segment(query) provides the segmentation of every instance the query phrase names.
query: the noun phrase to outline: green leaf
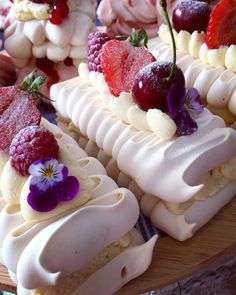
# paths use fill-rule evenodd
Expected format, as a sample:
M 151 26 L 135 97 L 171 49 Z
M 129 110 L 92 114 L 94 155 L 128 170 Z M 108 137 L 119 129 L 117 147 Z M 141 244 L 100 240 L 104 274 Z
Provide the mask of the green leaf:
M 135 47 L 145 47 L 147 48 L 148 37 L 146 31 L 143 29 L 142 29 L 137 33 L 135 29 L 132 29 L 131 39 L 130 40 L 131 44 Z
M 42 76 L 40 76 L 34 79 L 34 80 L 28 89 L 33 92 L 38 92 L 41 86 L 42 86 L 46 79 L 46 77 Z
M 35 70 L 25 77 L 23 81 L 20 85 L 20 88 L 24 90 L 27 90 L 34 81 L 36 77 L 35 74 L 37 71 L 37 69 Z
M 143 29 L 141 29 L 138 33 L 138 35 L 139 47 L 143 47 L 147 48 L 148 37 L 146 31 Z

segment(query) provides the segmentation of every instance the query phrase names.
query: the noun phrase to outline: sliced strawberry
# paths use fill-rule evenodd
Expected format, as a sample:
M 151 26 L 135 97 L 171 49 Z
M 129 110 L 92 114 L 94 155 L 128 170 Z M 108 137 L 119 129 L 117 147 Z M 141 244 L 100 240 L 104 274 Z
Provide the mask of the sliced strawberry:
M 101 56 L 101 63 L 103 74 L 112 94 L 115 96 L 119 96 L 122 91 L 129 92 L 131 91 L 134 78 L 138 71 L 147 65 L 157 60 L 155 58 L 149 51 L 143 48 L 133 47 L 130 43 L 126 41 L 110 40 L 104 44 L 102 49 Z
M 214 8 L 211 13 L 207 29 L 206 36 L 206 43 L 209 49 L 216 49 L 221 46 L 225 46 L 236 45 L 236 1 L 234 0 L 221 0 Z
M 20 90 L 19 86 L 15 85 L 16 86 L 2 87 L 0 89 L 0 115 L 7 109 L 14 99 L 18 94 Z
M 41 120 L 41 114 L 37 108 L 35 100 L 28 92 L 20 89 L 16 90 L 15 87 L 12 90 L 16 95 L 11 103 L 3 112 L 0 117 L 0 135 L 1 133 L 0 142 L 0 150 L 4 151 L 8 151 L 10 145 L 12 140 L 19 131 L 24 128 L 28 126 L 35 125 L 39 125 Z

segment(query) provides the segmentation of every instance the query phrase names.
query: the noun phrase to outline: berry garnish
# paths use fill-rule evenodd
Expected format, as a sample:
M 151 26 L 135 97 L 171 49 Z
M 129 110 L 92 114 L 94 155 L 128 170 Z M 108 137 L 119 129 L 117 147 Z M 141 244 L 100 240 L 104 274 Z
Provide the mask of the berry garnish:
M 185 85 L 185 81 L 183 73 L 176 65 L 176 47 L 170 20 L 167 11 L 167 5 L 166 0 L 161 0 L 161 4 L 166 21 L 170 32 L 173 48 L 173 62 L 154 62 L 148 65 L 139 71 L 135 78 L 132 90 L 132 95 L 134 100 L 142 110 L 147 111 L 150 109 L 159 109 L 169 114 L 176 124 L 177 130 L 177 135 L 189 135 L 197 130 L 197 122 L 192 118 L 190 113 L 199 114 L 203 109 L 202 105 L 199 106 L 199 95 L 196 89 L 192 90 L 186 92 Z M 175 97 L 175 91 L 177 95 Z
M 155 58 L 147 49 L 134 47 L 127 41 L 110 40 L 103 45 L 101 53 L 101 62 L 103 74 L 112 94 L 115 96 L 119 96 L 122 91 L 129 92 L 131 91 L 134 78 L 140 69 L 153 62 L 157 60 Z
M 55 67 L 55 63 L 47 58 L 48 57 L 43 57 L 45 58 L 37 59 L 36 60 L 36 66 L 41 70 L 48 76 L 46 82 L 46 86 L 49 88 L 54 84 L 58 82 L 59 82 L 59 76 Z
M 44 127 L 38 126 L 27 126 L 19 131 L 19 132 L 14 138 L 11 143 L 9 150 L 10 161 L 11 165 L 19 174 L 24 176 L 29 175 L 29 166 L 37 160 L 47 157 L 58 158 L 59 147 L 55 138 L 53 134 L 49 130 Z
M 184 87 L 185 83 L 184 75 L 180 69 L 176 65 L 171 81 L 167 83 L 167 78 L 169 77 L 173 63 L 165 61 L 160 62 L 155 62 L 148 65 L 139 71 L 134 80 L 132 91 L 133 98 L 140 108 L 145 111 L 156 108 L 161 110 L 164 112 L 168 112 L 167 100 L 167 96 L 170 89 L 172 85 Z
M 54 3 L 51 14 L 50 13 L 49 20 L 50 22 L 55 25 L 60 25 L 64 19 L 68 16 L 69 12 L 69 8 L 67 2 L 67 0 L 55 0 Z
M 102 46 L 108 41 L 111 39 L 107 33 L 99 32 L 93 32 L 89 34 L 88 39 L 88 66 L 90 71 L 93 71 L 102 72 L 100 57 L 101 53 Z
M 16 91 L 16 96 L 13 101 L 8 108 L 4 111 L 0 117 L 0 132 L 1 136 L 0 141 L 0 150 L 7 151 L 14 136 L 23 128 L 27 126 L 34 125 L 39 125 L 41 120 L 41 115 L 37 108 L 36 104 L 34 99 L 33 99 L 27 94 L 23 91 Z
M 221 46 L 225 46 L 236 45 L 236 29 L 235 31 L 236 23 L 236 4 L 234 0 L 221 0 L 214 8 L 211 13 L 207 29 L 206 36 L 206 43 L 209 49 L 216 49 Z
M 0 88 L 0 133 L 1 134 L 0 141 L 0 150 L 4 151 L 8 151 L 11 142 L 14 137 L 21 129 L 31 125 L 39 125 L 41 120 L 41 115 L 36 105 L 36 99 L 40 94 L 38 91 L 40 87 L 46 79 L 40 76 L 36 78 L 34 72 L 27 76 L 21 85 L 15 86 L 11 86 L 3 88 Z
M 49 20 L 52 24 L 56 25 L 60 25 L 64 19 L 68 16 L 69 12 L 68 0 L 31 0 L 31 2 L 39 4 L 46 4 L 50 5 L 49 14 Z M 15 1 L 11 0 L 10 1 L 14 3 L 14 2 Z
M 181 0 L 181 1 L 177 3 L 176 7 L 174 8 L 172 17 L 173 25 L 173 26 L 177 32 L 184 30 L 189 31 L 187 32 L 192 33 L 195 31 L 201 32 L 202 31 L 206 31 L 207 26 L 209 18 L 211 12 L 211 8 L 209 4 L 205 2 L 196 1 L 192 0 Z
M 8 108 L 14 99 L 14 97 L 16 97 L 21 90 L 20 89 L 18 85 L 14 85 L 16 86 L 2 87 L 0 89 L 0 116 L 2 115 L 4 111 Z

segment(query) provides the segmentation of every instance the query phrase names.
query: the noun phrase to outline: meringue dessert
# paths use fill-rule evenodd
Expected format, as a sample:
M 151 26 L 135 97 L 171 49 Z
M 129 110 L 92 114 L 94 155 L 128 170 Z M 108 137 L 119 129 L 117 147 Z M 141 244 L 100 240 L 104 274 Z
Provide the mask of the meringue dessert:
M 22 81 L 22 78 L 36 68 L 39 68 L 42 72 L 48 76 L 47 83 L 47 88 L 50 88 L 51 84 L 76 76 L 78 74 L 77 69 L 74 65 L 76 65 L 80 62 L 86 60 L 87 37 L 90 32 L 96 30 L 95 22 L 96 18 L 96 0 L 69 0 L 62 3 L 57 1 L 50 1 L 16 0 L 12 5 L 5 27 L 5 48 L 7 52 L 11 57 L 16 67 L 21 70 L 18 75 L 18 81 Z M 47 96 L 49 91 L 45 86 L 44 92 Z
M 183 23 L 179 24 L 173 19 L 174 34 L 177 48 L 177 64 L 183 70 L 187 87 L 192 87 L 197 88 L 206 106 L 214 113 L 222 117 L 227 124 L 234 124 L 236 117 L 236 40 L 235 31 L 230 28 L 234 26 L 236 12 L 235 3 L 222 0 L 214 6 L 210 15 L 204 22 L 204 16 L 198 15 L 199 22 L 206 23 L 206 27 L 198 28 L 195 24 L 194 20 L 188 20 L 192 25 Z M 160 60 L 172 60 L 172 53 L 170 36 L 167 25 L 162 24 L 158 32 L 159 38 L 150 41 L 149 48 L 154 55 Z M 176 14 L 172 14 L 174 19 L 178 13 L 180 19 L 183 12 L 183 7 L 176 5 Z M 183 2 L 188 2 L 189 10 L 193 11 L 193 8 L 189 6 L 192 1 L 180 1 Z M 196 15 L 200 9 L 196 7 Z M 185 10 L 188 9 L 186 4 Z
M 98 18 L 103 25 L 105 26 L 108 33 L 114 35 L 129 35 L 132 28 L 141 29 L 145 29 L 149 37 L 152 38 L 157 36 L 157 28 L 163 22 L 163 18 L 159 1 L 155 0 L 145 0 L 141 1 L 137 0 L 130 0 L 132 1 L 124 0 L 120 1 L 112 0 L 102 0 L 99 5 L 97 11 Z M 172 10 L 176 1 L 174 0 L 168 0 L 168 9 L 171 14 Z
M 78 147 L 77 143 L 58 128 L 43 119 L 41 125 L 45 127 L 55 135 L 59 146 L 59 161 L 67 165 L 71 175 L 79 179 L 80 185 L 80 192 L 74 200 L 60 203 L 54 210 L 47 212 L 38 212 L 30 207 L 26 200 L 29 190 L 30 178 L 18 175 L 9 163 L 9 157 L 2 151 L 1 164 L 2 169 L 1 178 L 1 190 L 3 197 L 1 197 L 1 215 L 0 219 L 1 229 L 1 261 L 8 269 L 10 277 L 18 284 L 18 294 L 93 294 L 95 290 L 101 294 L 113 294 L 127 282 L 145 271 L 151 262 L 153 248 L 157 237 L 152 238 L 149 242 L 144 243 L 140 234 L 133 228 L 138 219 L 139 211 L 135 197 L 126 189 L 117 187 L 114 181 L 107 176 L 103 167 L 96 159 L 87 156 L 85 152 Z M 26 289 L 30 290 L 30 293 L 26 293 Z M 109 284 L 106 282 L 109 275 Z
M 20 86 L 15 86 L 0 88 L 1 113 L 0 128 L 0 156 L 0 188 L 1 192 L 0 203 L 0 262 L 5 265 L 11 278 L 17 285 L 17 294 L 21 295 L 30 294 L 105 294 L 113 294 L 129 281 L 145 272 L 151 263 L 153 250 L 158 235 L 153 236 L 149 241 L 145 243 L 140 233 L 134 228 L 139 216 L 139 208 L 135 196 L 125 188 L 119 188 L 115 182 L 107 176 L 104 168 L 100 162 L 94 158 L 88 156 L 71 137 L 63 133 L 61 129 L 42 118 L 35 101 L 30 86 L 39 82 L 43 78 L 30 74 Z
M 153 62 L 153 56 L 142 48 L 134 48 L 125 41 L 111 40 L 106 40 L 102 48 L 100 57 L 102 70 L 94 63 L 93 67 L 89 64 L 80 64 L 78 77 L 53 85 L 50 93 L 53 104 L 58 113 L 59 122 L 73 132 L 79 143 L 89 154 L 98 158 L 105 166 L 109 175 L 117 182 L 133 191 L 140 203 L 141 212 L 150 218 L 154 225 L 178 240 L 184 240 L 192 237 L 195 232 L 209 221 L 223 206 L 233 198 L 236 192 L 236 132 L 230 128 L 226 128 L 224 121 L 220 118 L 210 113 L 201 103 L 196 89 L 184 90 L 184 79 L 179 68 L 175 68 L 177 72 L 175 79 L 181 86 L 174 85 L 168 96 L 169 113 L 166 109 L 166 102 L 157 97 L 155 101 L 151 101 L 154 94 L 152 86 L 167 67 L 172 66 L 167 62 Z M 135 75 L 139 63 L 142 69 Z M 130 90 L 131 81 L 133 85 Z

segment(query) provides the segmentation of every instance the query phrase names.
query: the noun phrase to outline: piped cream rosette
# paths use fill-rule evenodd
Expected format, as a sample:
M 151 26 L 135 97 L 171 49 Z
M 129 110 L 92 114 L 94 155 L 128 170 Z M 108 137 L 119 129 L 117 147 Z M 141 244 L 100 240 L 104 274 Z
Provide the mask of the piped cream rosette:
M 79 178 L 80 184 L 80 192 L 75 199 L 58 206 L 49 213 L 40 213 L 32 210 L 26 201 L 29 183 L 29 178 L 17 175 L 11 167 L 6 153 L 1 153 L 0 162 L 1 172 L 1 192 L 3 197 L 0 198 L 0 223 L 1 227 L 0 238 L 1 261 L 8 269 L 10 277 L 18 284 L 18 295 L 29 294 L 94 294 L 95 290 L 100 294 L 113 294 L 127 282 L 143 273 L 150 264 L 153 250 L 157 237 L 155 236 L 145 244 L 140 234 L 133 228 L 139 216 L 139 210 L 137 202 L 132 193 L 126 189 L 118 187 L 116 183 L 106 175 L 105 169 L 99 161 L 88 156 L 77 144 L 73 139 L 64 133 L 56 126 L 42 119 L 42 125 L 54 133 L 60 148 L 59 155 L 59 160 L 68 166 L 70 174 Z M 109 276 L 109 283 L 106 282 Z
M 199 33 L 196 31 L 191 34 L 186 31 L 180 31 L 178 34 L 174 29 L 174 34 L 176 42 L 177 52 L 177 65 L 181 68 L 184 73 L 187 88 L 196 88 L 199 92 L 202 99 L 204 99 L 207 106 L 211 111 L 220 116 L 229 124 L 232 124 L 236 119 L 236 45 L 225 46 L 218 49 L 208 49 L 205 40 L 205 33 Z M 158 60 L 167 60 L 172 61 L 172 50 L 170 36 L 166 25 L 161 25 L 159 29 L 159 37 L 149 41 L 149 49 Z
M 141 115 L 138 109 L 137 114 L 137 124 L 127 119 L 130 108 L 138 108 L 126 101 L 119 102 L 120 98 L 129 96 L 125 93 L 115 99 L 110 93 L 106 93 L 107 87 L 102 82 L 101 76 L 96 76 L 96 86 L 91 79 L 84 79 L 89 76 L 81 74 L 82 76 L 54 85 L 51 90 L 51 97 L 54 101 L 54 105 L 61 118 L 67 122 L 71 121 L 76 129 L 76 135 L 80 143 L 90 155 L 97 156 L 107 169 L 110 176 L 123 185 L 131 189 L 140 201 L 141 211 L 151 218 L 152 222 L 159 228 L 165 231 L 173 237 L 180 240 L 184 240 L 191 237 L 196 231 L 210 220 L 236 193 L 236 171 L 235 167 L 236 155 L 236 131 L 226 127 L 222 119 L 211 114 L 207 109 L 197 118 L 198 130 L 193 135 L 177 137 L 172 135 L 168 140 L 164 140 L 162 136 L 149 127 L 142 129 L 140 124 L 148 126 L 147 113 Z M 165 123 L 161 127 L 156 126 L 161 132 L 165 133 Z M 110 105 L 117 105 L 112 109 Z M 158 119 L 158 110 L 155 119 Z M 81 65 L 80 70 L 85 66 Z M 97 73 L 90 73 L 91 76 Z
M 12 58 L 18 68 L 22 68 L 29 64 L 32 58 L 38 58 L 40 59 L 46 57 L 56 63 L 63 61 L 68 57 L 72 58 L 75 63 L 82 60 L 85 60 L 87 55 L 87 37 L 89 33 L 96 30 L 95 24 L 96 14 L 95 12 L 96 4 L 94 0 L 71 0 L 68 2 L 70 11 L 68 17 L 59 25 L 52 24 L 48 19 L 48 11 L 49 9 L 48 4 L 39 4 L 33 3 L 28 0 L 20 0 L 13 3 L 10 14 L 11 24 L 5 29 L 5 47 L 8 53 Z

